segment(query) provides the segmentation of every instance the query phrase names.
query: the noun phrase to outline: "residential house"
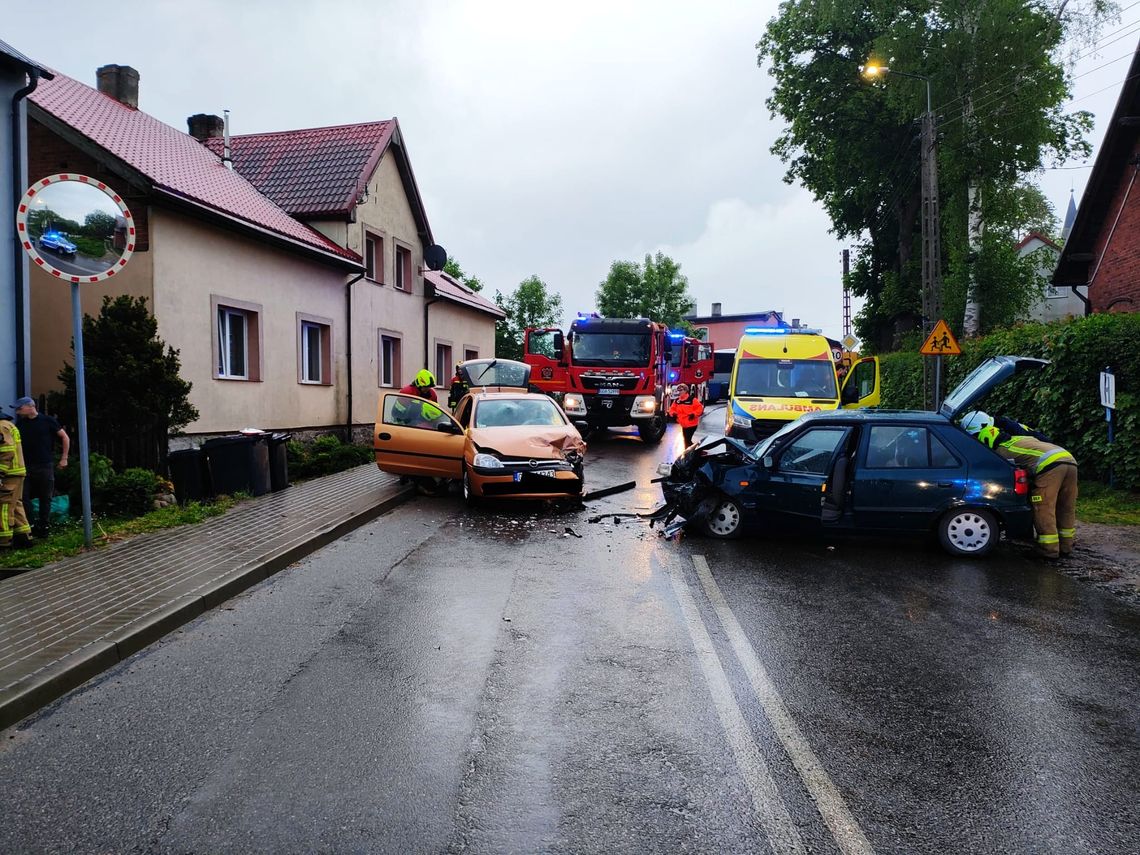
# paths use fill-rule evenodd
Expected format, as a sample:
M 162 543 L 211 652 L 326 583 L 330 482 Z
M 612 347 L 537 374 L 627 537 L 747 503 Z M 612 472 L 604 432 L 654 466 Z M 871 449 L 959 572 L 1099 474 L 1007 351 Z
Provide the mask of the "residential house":
M 362 258 L 365 269 L 363 278 L 348 285 L 348 311 L 353 319 L 350 346 L 353 383 L 352 420 L 357 426 L 374 420 L 376 387 L 399 387 L 408 383 L 418 369 L 429 367 L 441 388 L 446 387 L 458 361 L 494 354 L 494 322 L 506 315 L 492 302 L 443 273 L 425 269 L 425 253 L 435 243 L 397 118 L 369 123 L 236 136 L 229 139 L 229 151 L 235 170 L 291 215 Z M 226 157 L 223 119 L 201 114 L 188 118 L 189 130 L 219 157 Z
M 1140 169 L 1140 52 L 1135 53 L 1083 195 L 1070 235 L 1063 248 L 1051 282 L 1059 289 L 1086 289 L 1085 296 L 1093 312 L 1140 311 L 1140 184 L 1137 180 Z
M 40 80 L 51 80 L 53 73 L 0 40 L 0 102 L 11 106 L 11 120 L 0 123 L 0 200 L 0 233 L 10 237 L 16 233 L 15 216 L 18 202 L 28 185 L 23 155 L 26 145 L 26 96 L 35 89 Z M 5 244 L 8 250 L 0 261 L 0 409 L 5 409 L 17 398 L 27 394 L 30 387 L 30 330 L 28 306 L 28 256 L 9 239 Z
M 773 310 L 742 314 L 724 315 L 721 310 L 722 304 L 718 302 L 713 302 L 710 315 L 691 314 L 685 318 L 695 329 L 704 331 L 705 340 L 714 343 L 718 349 L 736 348 L 745 329 L 749 327 L 780 327 L 784 325 L 784 319 L 780 312 Z M 800 327 L 799 319 L 794 319 L 792 326 Z
M 1044 287 L 1041 295 L 1034 303 L 1028 313 L 1028 318 L 1035 321 L 1048 322 L 1084 315 L 1084 302 L 1071 289 L 1059 288 L 1052 283 L 1051 279 L 1061 252 L 1061 246 L 1051 239 L 1037 232 L 1029 232 L 1016 246 L 1019 258 L 1030 258 Z
M 180 352 L 182 376 L 193 383 L 191 398 L 201 417 L 187 428 L 193 434 L 218 434 L 246 427 L 321 429 L 345 423 L 344 366 L 331 355 L 345 352 L 345 277 L 364 270 L 359 256 L 290 216 L 194 139 L 138 110 L 138 73 L 126 66 L 106 66 L 98 70 L 99 90 L 61 74 L 41 84 L 29 98 L 28 171 L 33 177 L 63 172 L 87 174 L 115 188 L 125 198 L 137 227 L 136 250 L 129 264 L 111 281 L 81 287 L 84 313 L 98 314 L 103 296 L 125 294 L 146 298 L 157 321 L 159 336 Z M 38 270 L 31 271 L 32 381 L 36 394 L 59 386 L 57 374 L 65 361 L 71 361 L 69 288 Z
M 493 353 L 497 306 L 447 277 L 424 277 L 424 256 L 433 239 L 396 121 L 234 138 L 227 158 L 221 118 L 201 115 L 190 118 L 191 135 L 183 133 L 138 110 L 138 73 L 126 66 L 106 66 L 98 71 L 99 90 L 62 75 L 36 90 L 29 109 L 29 172 L 34 175 L 68 172 L 88 174 L 119 190 L 131 208 L 139 233 L 132 262 L 113 281 L 83 288 L 84 312 L 97 313 L 103 296 L 124 293 L 146 297 L 158 323 L 159 335 L 181 353 L 182 375 L 193 383 L 191 398 L 201 417 L 185 430 L 193 438 L 254 426 L 303 433 L 353 426 L 357 436 L 369 435 L 379 388 L 404 385 L 420 366 L 437 364 L 449 373 L 455 360 Z M 36 393 L 58 387 L 57 372 L 70 359 L 67 288 L 32 270 L 32 382 Z

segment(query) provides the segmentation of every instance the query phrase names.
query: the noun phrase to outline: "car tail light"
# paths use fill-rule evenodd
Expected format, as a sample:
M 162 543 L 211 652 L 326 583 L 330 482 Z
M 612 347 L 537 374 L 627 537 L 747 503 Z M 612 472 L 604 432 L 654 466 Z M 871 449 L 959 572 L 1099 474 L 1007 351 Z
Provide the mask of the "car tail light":
M 1016 468 L 1014 474 L 1014 487 L 1016 495 L 1028 495 L 1028 471 L 1022 468 Z

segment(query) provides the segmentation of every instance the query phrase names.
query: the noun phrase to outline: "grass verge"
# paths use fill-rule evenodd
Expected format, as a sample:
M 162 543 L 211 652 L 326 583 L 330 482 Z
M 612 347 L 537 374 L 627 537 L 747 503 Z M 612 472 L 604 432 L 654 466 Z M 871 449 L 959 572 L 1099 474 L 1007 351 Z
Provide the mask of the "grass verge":
M 223 513 L 240 501 L 241 497 L 221 496 L 211 502 L 190 502 L 183 506 L 172 506 L 153 511 L 140 517 L 122 519 L 114 518 L 95 519 L 93 523 L 95 548 L 141 534 L 200 522 Z M 52 532 L 46 540 L 36 542 L 28 549 L 7 548 L 0 551 L 0 569 L 35 568 L 84 551 L 83 521 L 74 519 L 64 524 L 53 526 Z
M 1113 489 L 1096 482 L 1082 482 L 1079 487 L 1079 495 L 1077 503 L 1077 515 L 1080 521 L 1116 525 L 1140 525 L 1140 495 L 1125 490 Z

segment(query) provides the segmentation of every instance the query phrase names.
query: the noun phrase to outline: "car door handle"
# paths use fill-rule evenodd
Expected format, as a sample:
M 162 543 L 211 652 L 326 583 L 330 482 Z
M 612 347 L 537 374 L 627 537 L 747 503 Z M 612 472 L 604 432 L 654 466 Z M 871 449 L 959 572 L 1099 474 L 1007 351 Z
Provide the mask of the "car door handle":
M 391 434 L 387 432 L 383 432 L 378 434 L 378 440 L 391 440 Z

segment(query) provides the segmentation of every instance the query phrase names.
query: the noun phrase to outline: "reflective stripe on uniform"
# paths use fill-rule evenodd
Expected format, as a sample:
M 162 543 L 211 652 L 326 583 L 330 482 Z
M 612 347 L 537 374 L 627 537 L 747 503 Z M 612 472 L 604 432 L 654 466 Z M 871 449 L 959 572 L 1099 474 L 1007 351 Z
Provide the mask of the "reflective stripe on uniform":
M 1060 450 L 1040 460 L 1036 469 L 1040 473 L 1041 471 L 1054 463 L 1062 461 L 1066 459 L 1073 460 L 1072 454 L 1064 450 Z
M 1059 543 L 1060 536 L 1057 534 L 1042 534 L 1037 537 L 1037 542 L 1043 544 L 1052 544 Z
M 1059 536 L 1065 538 L 1075 538 L 1075 528 L 1066 529 L 1062 528 L 1063 529 L 1059 529 Z

